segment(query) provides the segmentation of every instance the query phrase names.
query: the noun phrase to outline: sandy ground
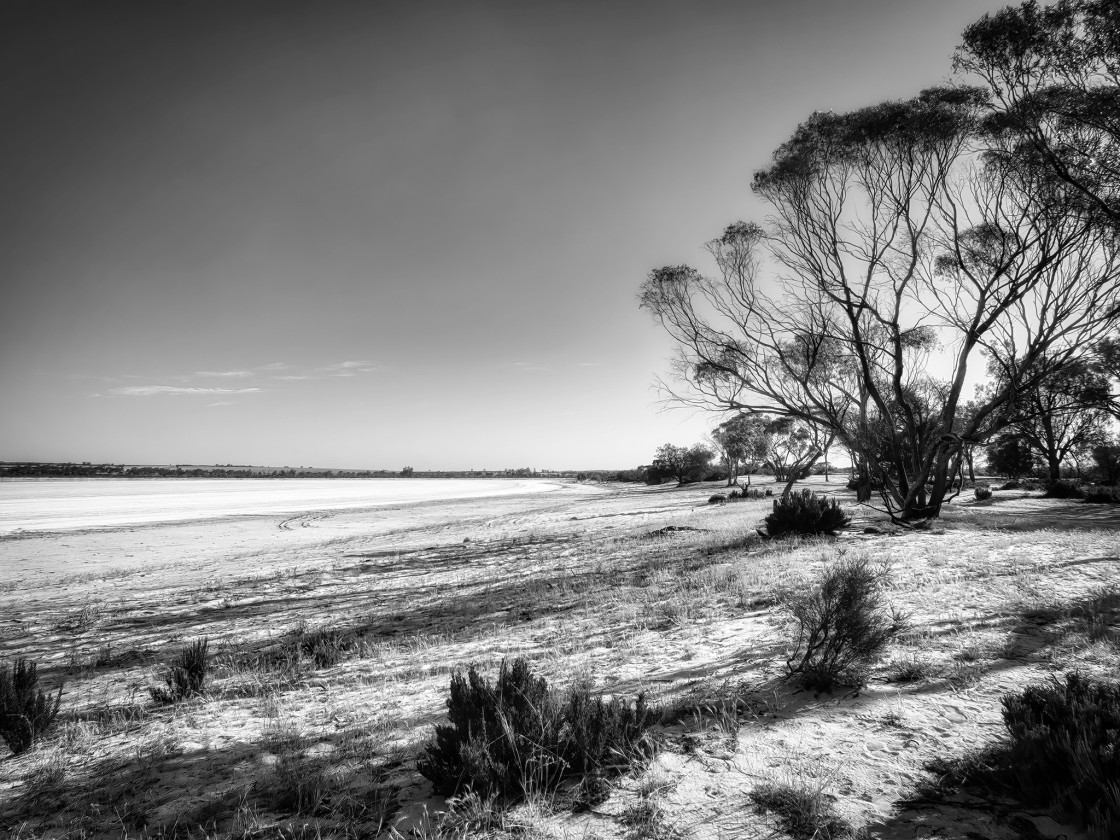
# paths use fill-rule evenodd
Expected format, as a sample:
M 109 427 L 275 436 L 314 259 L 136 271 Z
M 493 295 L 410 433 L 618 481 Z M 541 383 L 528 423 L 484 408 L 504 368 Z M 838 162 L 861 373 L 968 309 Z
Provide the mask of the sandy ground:
M 766 500 L 709 507 L 706 497 L 719 488 L 620 488 L 570 484 L 551 494 L 16 536 L 0 538 L 0 660 L 29 656 L 39 663 L 44 684 L 63 687 L 63 713 L 53 735 L 24 755 L 0 759 L 0 834 L 24 838 L 168 836 L 205 825 L 207 837 L 275 836 L 275 826 L 313 824 L 319 836 L 372 836 L 413 829 L 445 805 L 415 770 L 416 756 L 443 715 L 449 672 L 473 663 L 493 674 L 503 657 L 524 655 L 557 687 L 585 678 L 609 694 L 646 691 L 667 704 L 691 697 L 706 711 L 665 730 L 667 747 L 645 771 L 619 778 L 610 800 L 585 814 L 535 800 L 509 816 L 544 837 L 634 837 L 634 805 L 656 800 L 664 831 L 695 838 L 774 837 L 773 818 L 755 813 L 746 794 L 771 780 L 821 790 L 845 816 L 877 838 L 1079 836 L 1025 804 L 960 797 L 952 803 L 911 801 L 931 758 L 954 756 L 1000 735 L 1000 697 L 1073 668 L 1115 677 L 1120 659 L 1120 599 L 1104 597 L 1120 584 L 1120 516 L 1115 509 L 1001 491 L 989 502 L 957 501 L 933 532 L 899 534 L 872 511 L 858 510 L 852 528 L 840 540 L 777 546 L 749 539 L 770 506 Z M 890 562 L 891 600 L 911 616 L 910 627 L 863 691 L 818 696 L 794 689 L 782 677 L 789 632 L 776 599 L 785 591 L 805 587 L 840 554 Z M 205 635 L 215 653 L 215 674 L 207 697 L 162 707 L 147 697 L 166 661 L 185 643 Z M 289 655 L 294 643 L 319 629 L 341 629 L 359 641 L 337 661 L 325 664 Z M 1087 603 L 1104 604 L 1111 632 L 1091 639 L 1078 621 Z M 909 684 L 888 681 L 897 662 L 921 662 L 929 676 Z M 853 502 L 835 483 L 816 487 Z

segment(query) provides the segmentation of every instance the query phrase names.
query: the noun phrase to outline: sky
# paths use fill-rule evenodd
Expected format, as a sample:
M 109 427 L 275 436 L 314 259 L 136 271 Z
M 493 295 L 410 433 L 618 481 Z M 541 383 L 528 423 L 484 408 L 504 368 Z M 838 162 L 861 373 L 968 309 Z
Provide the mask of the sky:
M 685 262 L 707 268 L 701 246 L 735 219 L 762 220 L 766 209 L 750 194 L 750 176 L 813 110 L 845 110 L 909 95 L 950 78 L 952 53 L 966 24 L 1005 3 L 980 0 L 789 0 L 785 2 L 288 2 L 281 0 L 202 2 L 5 0 L 0 5 L 0 318 L 0 459 L 137 463 L 225 463 L 397 469 L 624 468 L 649 463 L 660 443 L 697 443 L 723 416 L 664 405 L 654 385 L 667 371 L 672 342 L 637 305 L 637 288 L 651 268 Z

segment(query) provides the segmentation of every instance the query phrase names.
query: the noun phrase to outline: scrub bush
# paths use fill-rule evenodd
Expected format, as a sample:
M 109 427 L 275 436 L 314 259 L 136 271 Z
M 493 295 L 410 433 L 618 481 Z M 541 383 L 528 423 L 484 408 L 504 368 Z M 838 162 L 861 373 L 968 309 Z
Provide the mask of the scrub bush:
M 819 496 L 807 489 L 774 500 L 772 513 L 765 518 L 768 537 L 777 537 L 789 534 L 815 535 L 826 534 L 835 535 L 850 524 L 851 519 L 836 500 L 825 496 Z
M 449 725 L 437 725 L 434 740 L 428 744 L 418 763 L 418 771 L 432 782 L 436 792 L 449 797 L 469 790 L 483 798 L 495 796 L 513 800 L 531 791 L 553 790 L 566 775 L 615 773 L 639 758 L 651 756 L 656 745 L 646 732 L 661 713 L 647 705 L 641 694 L 633 704 L 618 697 L 605 701 L 579 686 L 563 697 L 549 688 L 544 678 L 533 677 L 526 659 L 519 658 L 502 663 L 496 683 L 492 684 L 471 667 L 466 675 L 453 673 L 447 705 Z
M 59 712 L 62 688 L 53 696 L 37 688 L 38 677 L 35 663 L 18 658 L 11 666 L 0 666 L 0 734 L 14 754 L 22 753 L 32 746 L 35 741 L 51 727 Z
M 819 583 L 807 593 L 788 597 L 784 605 L 796 622 L 797 629 L 792 650 L 787 659 L 787 671 L 806 687 L 821 691 L 829 691 L 837 684 L 860 686 L 865 683 L 870 667 L 881 658 L 890 640 L 905 627 L 905 618 L 895 610 L 887 610 L 883 602 L 880 583 L 883 573 L 873 570 L 866 558 L 840 562 L 826 569 Z
M 1080 486 L 1079 482 L 1060 480 L 1052 482 L 1048 485 L 1044 494 L 1046 498 L 1075 499 L 1084 499 L 1086 496 L 1085 490 Z

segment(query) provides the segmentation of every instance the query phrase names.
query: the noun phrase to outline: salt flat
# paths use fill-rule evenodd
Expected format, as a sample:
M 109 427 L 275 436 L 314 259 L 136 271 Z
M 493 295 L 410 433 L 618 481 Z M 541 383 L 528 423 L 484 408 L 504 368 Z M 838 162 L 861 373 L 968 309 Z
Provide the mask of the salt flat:
M 87 529 L 162 522 L 180 522 L 224 517 L 359 508 L 452 499 L 482 498 L 556 491 L 559 483 L 527 479 L 440 479 L 436 478 L 384 479 L 307 479 L 199 478 L 113 479 L 34 478 L 0 480 L 0 533 Z

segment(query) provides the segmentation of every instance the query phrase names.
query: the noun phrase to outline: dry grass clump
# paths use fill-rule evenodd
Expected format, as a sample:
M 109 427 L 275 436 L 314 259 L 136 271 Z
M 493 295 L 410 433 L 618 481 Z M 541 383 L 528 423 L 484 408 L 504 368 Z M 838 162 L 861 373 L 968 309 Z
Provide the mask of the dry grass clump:
M 53 696 L 38 688 L 37 667 L 35 663 L 21 658 L 9 666 L 0 665 L 0 735 L 14 754 L 22 753 L 31 747 L 53 724 L 59 712 L 61 701 L 62 688 Z
M 827 692 L 837 684 L 858 686 L 865 684 L 870 667 L 881 658 L 888 644 L 905 626 L 905 617 L 894 608 L 888 611 L 883 601 L 881 585 L 886 573 L 885 569 L 874 569 L 866 557 L 841 561 L 825 570 L 818 584 L 806 593 L 787 595 L 784 605 L 797 624 L 796 638 L 786 662 L 788 672 L 808 688 Z
M 167 704 L 202 694 L 210 666 L 210 660 L 208 654 L 208 639 L 204 637 L 187 646 L 179 654 L 169 665 L 165 680 L 166 687 L 154 686 L 148 689 L 154 701 Z
M 854 829 L 851 824 L 837 813 L 822 789 L 782 784 L 767 784 L 754 789 L 748 795 L 758 814 L 772 813 L 776 816 L 780 830 L 794 840 L 856 840 L 867 837 L 866 831 Z

